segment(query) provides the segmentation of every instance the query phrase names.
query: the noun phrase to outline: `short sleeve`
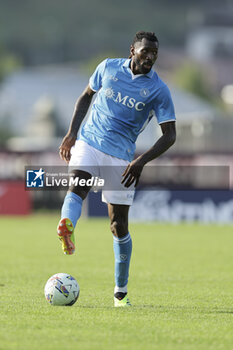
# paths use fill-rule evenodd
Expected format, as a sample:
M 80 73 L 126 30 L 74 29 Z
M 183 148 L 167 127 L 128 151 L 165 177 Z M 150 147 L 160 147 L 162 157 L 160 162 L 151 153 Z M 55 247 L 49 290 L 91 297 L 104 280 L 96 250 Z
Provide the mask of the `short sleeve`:
M 102 87 L 102 81 L 106 65 L 107 61 L 107 59 L 106 59 L 100 63 L 97 67 L 93 74 L 92 75 L 89 80 L 89 84 L 92 90 L 96 92 Z
M 176 119 L 175 115 L 175 111 L 171 95 L 169 90 L 167 86 L 163 86 L 160 92 L 156 97 L 154 105 L 154 108 L 157 120 L 159 124 L 170 121 L 175 121 Z

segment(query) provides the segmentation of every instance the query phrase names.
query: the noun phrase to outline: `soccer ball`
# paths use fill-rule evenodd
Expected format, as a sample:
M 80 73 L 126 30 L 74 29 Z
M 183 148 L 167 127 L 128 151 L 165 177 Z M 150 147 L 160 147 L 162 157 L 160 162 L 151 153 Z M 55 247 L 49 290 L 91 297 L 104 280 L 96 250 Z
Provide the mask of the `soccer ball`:
M 66 306 L 70 306 L 74 304 L 77 300 L 79 296 L 80 289 L 78 284 L 74 277 L 68 274 L 64 273 L 58 273 L 49 278 L 45 286 L 44 291 L 45 297 L 48 302 L 53 305 Z

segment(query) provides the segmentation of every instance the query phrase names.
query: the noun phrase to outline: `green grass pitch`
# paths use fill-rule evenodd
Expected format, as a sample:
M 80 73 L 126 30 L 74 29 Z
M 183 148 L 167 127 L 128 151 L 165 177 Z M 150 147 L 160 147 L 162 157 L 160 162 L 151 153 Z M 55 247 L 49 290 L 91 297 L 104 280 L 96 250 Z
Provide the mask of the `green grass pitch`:
M 87 220 L 81 219 L 76 230 L 77 253 L 73 256 L 64 256 L 55 233 L 59 215 L 41 215 L 24 218 L 1 217 L 0 265 L 1 269 L 0 292 L 0 350 L 55 349 L 70 350 L 77 349 L 112 350 L 119 349 L 148 350 L 155 349 L 204 350 L 233 349 L 233 228 L 229 226 L 216 226 L 192 224 L 169 225 L 161 224 L 130 224 L 130 231 L 133 238 L 133 250 L 130 273 L 129 294 L 133 307 L 128 309 L 113 309 L 114 267 L 112 241 L 108 220 Z M 79 281 L 81 292 L 77 303 L 71 307 L 54 307 L 48 304 L 44 297 L 43 290 L 47 279 L 58 271 L 72 274 Z

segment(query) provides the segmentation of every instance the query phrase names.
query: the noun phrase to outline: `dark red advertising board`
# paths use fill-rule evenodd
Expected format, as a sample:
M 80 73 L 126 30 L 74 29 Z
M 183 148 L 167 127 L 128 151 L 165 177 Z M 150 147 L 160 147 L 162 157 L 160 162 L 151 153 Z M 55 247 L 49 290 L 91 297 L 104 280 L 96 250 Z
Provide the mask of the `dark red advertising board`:
M 25 183 L 23 180 L 13 181 L 6 181 L 2 180 L 4 181 L 0 181 L 0 215 L 26 215 L 31 213 L 32 205 L 29 191 L 25 191 Z

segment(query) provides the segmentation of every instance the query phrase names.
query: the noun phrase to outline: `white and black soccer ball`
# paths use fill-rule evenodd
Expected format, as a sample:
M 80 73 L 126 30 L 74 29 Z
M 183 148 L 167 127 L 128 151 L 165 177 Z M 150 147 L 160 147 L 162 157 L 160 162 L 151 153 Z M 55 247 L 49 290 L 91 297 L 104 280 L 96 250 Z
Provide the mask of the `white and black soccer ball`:
M 77 300 L 79 296 L 80 289 L 78 283 L 75 279 L 75 278 L 70 275 L 66 273 L 57 273 L 49 278 L 45 286 L 44 291 L 45 297 L 48 302 L 52 305 L 63 306 L 70 306 L 74 304 Z

